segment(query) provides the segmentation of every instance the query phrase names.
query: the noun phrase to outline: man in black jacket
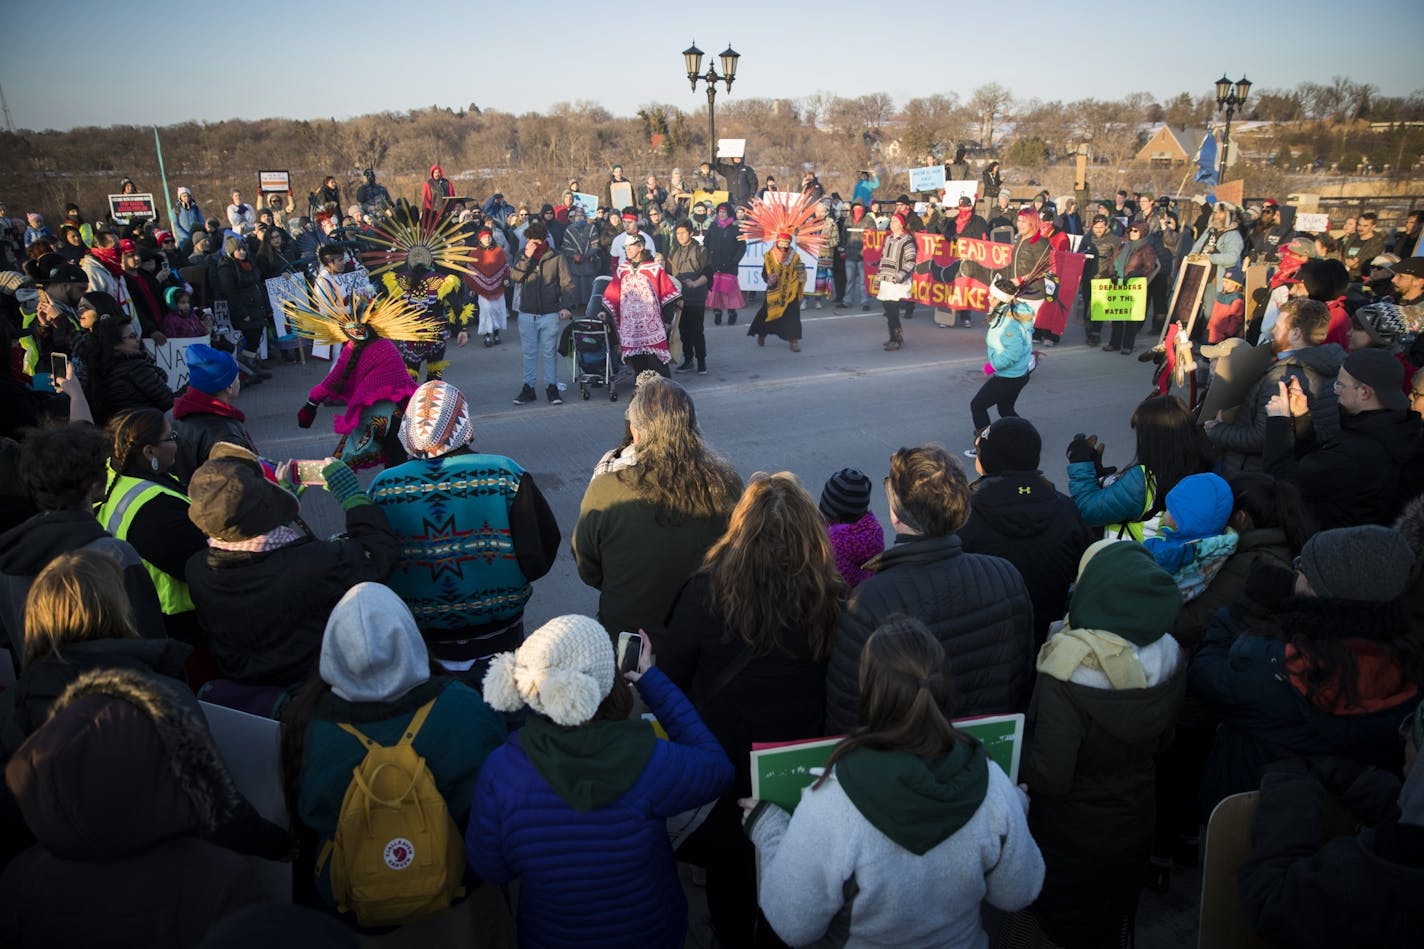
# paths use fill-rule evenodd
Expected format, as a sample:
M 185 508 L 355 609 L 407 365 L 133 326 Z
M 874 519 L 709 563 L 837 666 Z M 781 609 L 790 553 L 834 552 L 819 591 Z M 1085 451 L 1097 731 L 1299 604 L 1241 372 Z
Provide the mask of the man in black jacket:
M 570 319 L 574 303 L 575 285 L 565 259 L 547 240 L 547 230 L 542 220 L 535 220 L 528 225 L 525 232 L 526 242 L 522 253 L 511 269 L 511 278 L 521 289 L 518 322 L 521 342 L 523 385 L 513 404 L 523 405 L 536 401 L 535 384 L 538 362 L 542 355 L 547 399 L 553 406 L 563 403 L 558 386 L 556 349 L 561 321 Z
M 925 623 L 945 648 L 955 683 L 957 715 L 966 716 L 1019 712 L 1026 708 L 1033 677 L 1032 606 L 1023 579 L 1008 560 L 965 552 L 956 531 L 964 524 L 969 505 L 969 490 L 962 470 L 941 446 L 898 449 L 892 456 L 886 491 L 896 536 L 894 545 L 866 565 L 877 574 L 857 587 L 839 620 L 827 674 L 827 727 L 830 734 L 845 733 L 857 724 L 860 656 L 865 643 L 876 629 L 895 616 L 911 616 Z
M 759 183 L 755 171 L 745 163 L 744 157 L 736 157 L 717 162 L 716 171 L 726 177 L 729 202 L 735 207 L 746 205 L 757 192 Z

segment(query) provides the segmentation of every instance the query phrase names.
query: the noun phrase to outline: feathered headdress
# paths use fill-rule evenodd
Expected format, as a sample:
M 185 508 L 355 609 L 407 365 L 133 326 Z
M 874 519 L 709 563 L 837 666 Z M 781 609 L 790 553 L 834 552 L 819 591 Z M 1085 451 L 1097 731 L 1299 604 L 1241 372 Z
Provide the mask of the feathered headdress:
M 817 201 L 804 194 L 773 193 L 771 200 L 753 199 L 740 226 L 740 232 L 744 240 L 774 243 L 779 236 L 789 235 L 798 247 L 818 256 L 825 241 L 824 218 L 817 215 Z
M 283 311 L 294 332 L 317 343 L 339 345 L 349 341 L 362 341 L 373 335 L 393 341 L 434 341 L 440 337 L 441 325 L 425 317 L 424 311 L 401 298 L 381 298 L 370 300 L 357 296 L 348 301 L 334 301 L 325 294 L 309 292 L 305 301 L 289 300 L 284 304 Z
M 411 209 L 408 215 L 397 214 L 391 217 L 386 225 L 362 236 L 363 240 L 375 246 L 361 254 L 363 264 L 374 277 L 402 268 L 468 272 L 474 265 L 473 248 L 466 245 L 461 238 L 461 225 L 453 216 L 441 217 L 420 214 Z

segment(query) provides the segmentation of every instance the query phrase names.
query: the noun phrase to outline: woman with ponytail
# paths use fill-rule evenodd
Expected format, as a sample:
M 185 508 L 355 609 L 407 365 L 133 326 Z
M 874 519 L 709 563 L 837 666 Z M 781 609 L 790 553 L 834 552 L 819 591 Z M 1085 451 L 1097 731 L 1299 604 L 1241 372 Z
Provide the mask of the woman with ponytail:
M 981 922 L 981 901 L 1007 912 L 1025 907 L 1038 895 L 1044 864 L 1027 826 L 1024 798 L 976 740 L 952 727 L 953 679 L 944 649 L 920 621 L 901 616 L 885 623 L 867 641 L 860 660 L 859 724 L 831 755 L 823 775 L 803 797 L 793 816 L 773 804 L 745 799 L 745 830 L 761 853 L 760 906 L 774 929 L 788 944 L 875 945 L 982 947 L 989 943 Z
M 189 499 L 172 471 L 177 458 L 177 435 L 165 414 L 154 408 L 136 408 L 113 417 L 107 429 L 112 443 L 105 493 L 94 510 L 101 525 L 113 536 L 130 544 L 137 551 L 157 591 L 168 636 L 190 643 L 198 642 L 197 619 L 184 577 L 185 562 L 194 554 L 207 549 L 206 536 L 188 517 Z

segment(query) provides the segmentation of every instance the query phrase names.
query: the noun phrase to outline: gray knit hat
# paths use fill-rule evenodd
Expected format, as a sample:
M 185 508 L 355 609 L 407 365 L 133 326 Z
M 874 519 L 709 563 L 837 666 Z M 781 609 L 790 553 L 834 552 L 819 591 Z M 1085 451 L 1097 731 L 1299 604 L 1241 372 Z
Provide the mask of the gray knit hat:
M 858 469 L 844 468 L 832 475 L 825 484 L 818 505 L 820 512 L 829 520 L 856 520 L 863 516 L 868 509 L 872 491 L 871 480 Z
M 613 688 L 616 673 L 614 650 L 608 633 L 597 620 L 582 615 L 565 615 L 551 619 L 527 638 L 517 651 L 499 654 L 492 661 L 484 678 L 482 690 L 486 702 L 497 711 L 514 712 L 526 705 L 560 725 L 571 727 L 590 721 Z
M 399 698 L 430 678 L 430 664 L 426 646 L 409 608 L 394 591 L 378 583 L 364 582 L 351 587 L 332 610 L 326 625 L 320 653 L 319 670 L 321 677 L 338 697 L 350 702 L 389 702 Z
M 1404 593 L 1414 560 L 1414 553 L 1401 533 L 1395 530 L 1377 525 L 1362 525 L 1322 531 L 1314 535 L 1306 542 L 1298 559 L 1298 567 L 1318 597 L 1380 603 L 1394 601 Z

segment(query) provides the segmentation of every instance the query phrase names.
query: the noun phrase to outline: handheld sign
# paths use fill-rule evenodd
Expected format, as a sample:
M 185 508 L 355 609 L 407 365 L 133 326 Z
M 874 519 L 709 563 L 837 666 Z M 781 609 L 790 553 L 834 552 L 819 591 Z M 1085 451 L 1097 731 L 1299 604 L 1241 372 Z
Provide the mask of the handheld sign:
M 717 143 L 717 157 L 722 158 L 741 158 L 745 157 L 746 139 L 742 138 L 718 138 Z
M 278 171 L 259 171 L 259 193 L 286 193 L 290 191 L 290 173 L 284 170 Z
M 1147 297 L 1147 282 L 1146 278 L 1136 277 L 1121 283 L 1105 278 L 1092 279 L 1090 283 L 1090 321 L 1129 321 L 1140 322 L 1145 320 Z
M 911 168 L 909 174 L 910 190 L 916 192 L 939 191 L 945 187 L 946 177 L 943 165 L 935 165 Z
M 150 192 L 140 194 L 117 194 L 108 196 L 110 215 L 114 222 L 123 225 L 128 225 L 137 217 L 156 221 L 157 213 L 154 198 Z

